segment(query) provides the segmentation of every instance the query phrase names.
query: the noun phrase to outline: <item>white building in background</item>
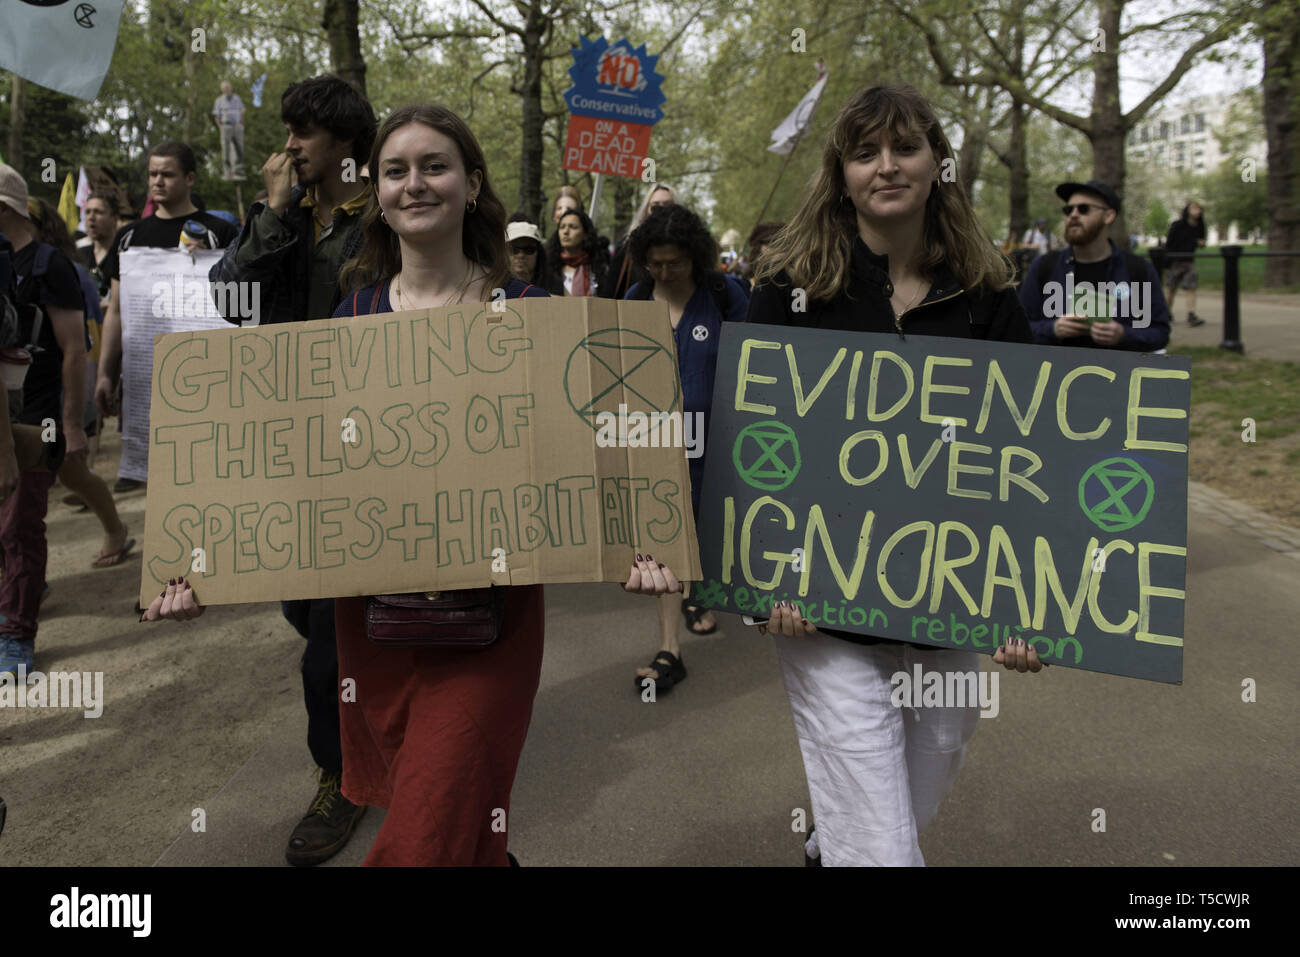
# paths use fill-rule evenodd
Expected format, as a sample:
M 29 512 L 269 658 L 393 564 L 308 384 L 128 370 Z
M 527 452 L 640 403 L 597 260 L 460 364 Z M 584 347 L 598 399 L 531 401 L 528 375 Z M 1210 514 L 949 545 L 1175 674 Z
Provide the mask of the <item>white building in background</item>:
M 1223 134 L 1237 94 L 1217 93 L 1160 105 L 1129 133 L 1126 146 L 1126 159 L 1130 170 L 1145 167 L 1153 187 L 1152 195 L 1160 198 L 1171 212 L 1171 220 L 1179 214 L 1188 198 L 1183 182 L 1187 176 L 1202 175 L 1217 169 L 1228 156 L 1221 149 L 1217 133 Z M 1213 245 L 1241 240 L 1234 223 L 1222 237 L 1216 227 L 1209 228 L 1208 243 Z M 1267 150 L 1261 118 L 1259 138 L 1246 152 L 1264 167 Z

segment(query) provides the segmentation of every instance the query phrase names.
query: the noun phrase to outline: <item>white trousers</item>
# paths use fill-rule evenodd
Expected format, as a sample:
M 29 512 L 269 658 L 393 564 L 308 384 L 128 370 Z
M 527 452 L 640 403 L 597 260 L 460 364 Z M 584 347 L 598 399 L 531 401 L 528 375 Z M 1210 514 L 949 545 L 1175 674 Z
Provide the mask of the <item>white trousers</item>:
M 802 637 L 774 636 L 807 777 L 823 866 L 925 866 L 916 836 L 932 819 L 954 783 L 979 720 L 979 704 L 958 708 L 895 708 L 891 702 L 891 675 L 920 663 L 924 671 L 979 671 L 979 654 L 946 649 L 920 650 L 893 641 L 866 647 L 821 634 Z

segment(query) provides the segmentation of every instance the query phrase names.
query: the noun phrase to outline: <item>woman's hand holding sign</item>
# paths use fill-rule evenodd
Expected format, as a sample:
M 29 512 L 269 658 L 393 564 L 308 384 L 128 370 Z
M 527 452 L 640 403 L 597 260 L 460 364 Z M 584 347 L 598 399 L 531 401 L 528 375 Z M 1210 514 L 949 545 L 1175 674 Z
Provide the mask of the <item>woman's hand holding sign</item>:
M 787 637 L 798 635 L 810 635 L 817 632 L 816 627 L 803 617 L 795 606 L 787 601 L 773 603 L 770 620 L 756 624 L 760 633 L 768 635 L 783 635 Z
M 994 663 L 1003 665 L 1008 670 L 1015 670 L 1021 673 L 1029 672 L 1036 673 L 1049 665 L 1040 661 L 1034 647 L 1022 639 L 1010 639 L 1004 644 L 999 646 L 993 657 Z
M 165 619 L 183 621 L 199 617 L 205 609 L 197 601 L 192 584 L 183 578 L 171 579 L 165 591 L 155 598 L 141 616 L 140 621 L 154 621 Z
M 650 555 L 637 554 L 627 581 L 622 587 L 627 592 L 654 596 L 683 591 L 683 586 L 671 568 L 661 563 L 655 562 Z

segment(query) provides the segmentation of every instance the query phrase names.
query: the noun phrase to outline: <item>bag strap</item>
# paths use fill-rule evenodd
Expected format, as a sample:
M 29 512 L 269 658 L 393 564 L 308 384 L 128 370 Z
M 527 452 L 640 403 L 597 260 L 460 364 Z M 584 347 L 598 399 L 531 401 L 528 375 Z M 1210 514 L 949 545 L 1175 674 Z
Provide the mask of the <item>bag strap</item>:
M 43 243 L 39 243 L 35 252 L 35 256 L 31 276 L 36 277 L 41 277 L 47 274 L 52 257 L 55 251 L 54 247 Z
M 709 286 L 709 290 L 721 316 L 725 321 L 728 311 L 729 299 L 726 276 L 722 273 L 714 270 L 708 270 L 706 274 L 706 281 Z
M 624 256 L 620 272 L 614 287 L 615 298 L 621 298 L 626 291 L 623 284 L 629 272 L 631 261 L 630 249 L 624 247 Z M 622 288 L 622 293 L 619 292 Z

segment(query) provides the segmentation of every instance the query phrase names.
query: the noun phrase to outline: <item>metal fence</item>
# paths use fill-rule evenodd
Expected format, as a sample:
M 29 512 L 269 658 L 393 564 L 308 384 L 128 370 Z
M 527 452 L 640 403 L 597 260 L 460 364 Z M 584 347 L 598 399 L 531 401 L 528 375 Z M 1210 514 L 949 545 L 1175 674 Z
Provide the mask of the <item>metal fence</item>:
M 1300 251 L 1257 251 L 1245 252 L 1240 244 L 1220 246 L 1218 253 L 1201 253 L 1171 252 L 1160 245 L 1147 251 L 1163 287 L 1165 270 L 1172 261 L 1199 258 L 1222 258 L 1224 262 L 1223 288 L 1224 306 L 1224 330 L 1220 348 L 1244 354 L 1244 345 L 1241 335 L 1239 260 L 1243 257 L 1273 257 L 1300 256 Z

